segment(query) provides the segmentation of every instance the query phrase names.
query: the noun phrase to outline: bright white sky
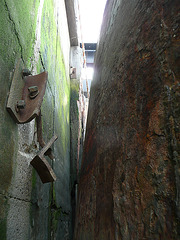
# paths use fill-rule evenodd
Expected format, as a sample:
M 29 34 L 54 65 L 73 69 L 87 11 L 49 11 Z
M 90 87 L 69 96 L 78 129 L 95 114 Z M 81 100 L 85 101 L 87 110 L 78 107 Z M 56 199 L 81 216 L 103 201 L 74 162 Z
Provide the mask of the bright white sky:
M 103 14 L 106 2 L 106 0 L 79 0 L 80 11 L 81 17 L 82 28 L 83 38 L 84 43 L 95 43 L 98 41 L 100 30 Z

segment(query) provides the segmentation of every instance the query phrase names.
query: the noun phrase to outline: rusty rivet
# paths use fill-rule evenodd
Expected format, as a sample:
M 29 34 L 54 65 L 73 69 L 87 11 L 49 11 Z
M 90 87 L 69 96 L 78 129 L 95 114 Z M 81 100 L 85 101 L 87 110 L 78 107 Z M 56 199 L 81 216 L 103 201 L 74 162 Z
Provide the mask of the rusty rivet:
M 28 69 L 23 69 L 22 71 L 22 75 L 25 76 L 23 77 L 31 75 L 31 71 Z
M 28 88 L 29 92 L 29 97 L 32 99 L 34 99 L 39 93 L 38 87 L 36 86 L 32 86 Z
M 19 112 L 20 109 L 24 109 L 26 105 L 25 102 L 25 100 L 18 100 L 15 107 L 17 113 L 18 112 Z

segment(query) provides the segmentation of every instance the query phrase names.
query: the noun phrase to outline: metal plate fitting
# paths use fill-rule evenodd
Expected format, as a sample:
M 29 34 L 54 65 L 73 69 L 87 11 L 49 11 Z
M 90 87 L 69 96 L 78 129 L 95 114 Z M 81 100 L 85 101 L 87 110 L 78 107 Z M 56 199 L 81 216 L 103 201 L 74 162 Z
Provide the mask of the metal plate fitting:
M 21 124 L 29 122 L 37 116 L 39 115 L 40 110 L 43 99 L 45 92 L 48 74 L 46 71 L 34 76 L 28 74 L 31 72 L 26 69 L 24 69 L 22 60 L 19 60 L 17 64 L 13 75 L 12 82 L 6 108 L 15 121 L 16 123 Z M 22 104 L 21 100 L 25 102 Z
M 45 158 L 45 156 L 44 156 L 53 143 L 57 140 L 57 136 L 56 135 L 51 138 L 51 139 L 41 150 L 33 159 L 30 163 L 36 170 L 42 182 L 45 183 L 52 182 L 56 180 L 56 176 L 51 167 Z

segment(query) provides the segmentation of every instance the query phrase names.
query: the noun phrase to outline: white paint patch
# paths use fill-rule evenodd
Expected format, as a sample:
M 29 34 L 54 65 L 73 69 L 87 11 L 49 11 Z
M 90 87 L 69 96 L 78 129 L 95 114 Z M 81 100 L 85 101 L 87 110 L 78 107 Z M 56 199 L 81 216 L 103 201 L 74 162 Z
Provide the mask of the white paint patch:
M 41 42 L 41 21 L 42 13 L 44 2 L 44 0 L 40 0 L 40 4 L 38 10 L 37 18 L 36 29 L 35 37 L 34 52 L 34 57 L 32 63 L 32 74 L 36 74 L 37 72 L 37 70 L 36 65 L 39 59 L 39 54 Z

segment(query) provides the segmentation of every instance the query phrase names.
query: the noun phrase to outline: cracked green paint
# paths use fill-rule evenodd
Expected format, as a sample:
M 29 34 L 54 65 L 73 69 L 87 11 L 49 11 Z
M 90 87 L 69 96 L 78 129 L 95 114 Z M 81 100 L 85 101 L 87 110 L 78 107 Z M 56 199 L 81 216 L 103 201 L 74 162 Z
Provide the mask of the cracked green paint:
M 16 0 L 11 1 L 9 0 L 4 0 L 4 4 L 9 20 L 11 23 L 13 30 L 14 33 L 18 42 L 19 48 L 18 52 L 21 57 L 27 65 L 28 68 L 30 65 L 32 54 L 33 56 L 35 37 L 36 26 L 37 14 L 39 5 L 39 1 L 30 0 L 28 1 L 24 0 L 20 1 Z
M 39 1 L 29 0 L 31 1 L 17 1 L 3 0 L 1 4 L 0 13 L 0 59 L 0 68 L 1 72 L 0 81 L 1 82 L 0 95 L 3 96 L 0 103 L 0 142 L 1 146 L 0 153 L 1 158 L 0 165 L 0 180 L 1 184 L 0 188 L 0 192 L 4 192 L 6 195 L 11 182 L 11 178 L 13 173 L 13 158 L 17 158 L 16 157 L 18 147 L 17 145 L 18 131 L 17 126 L 12 119 L 5 109 L 7 98 L 7 94 L 9 90 L 11 83 L 11 76 L 17 59 L 21 57 L 24 60 L 26 67 L 29 67 L 31 63 L 31 59 L 34 49 L 35 33 L 37 14 L 39 3 Z M 6 239 L 6 219 L 7 215 L 8 207 L 7 201 L 2 200 L 0 206 L 0 234 L 2 240 Z

